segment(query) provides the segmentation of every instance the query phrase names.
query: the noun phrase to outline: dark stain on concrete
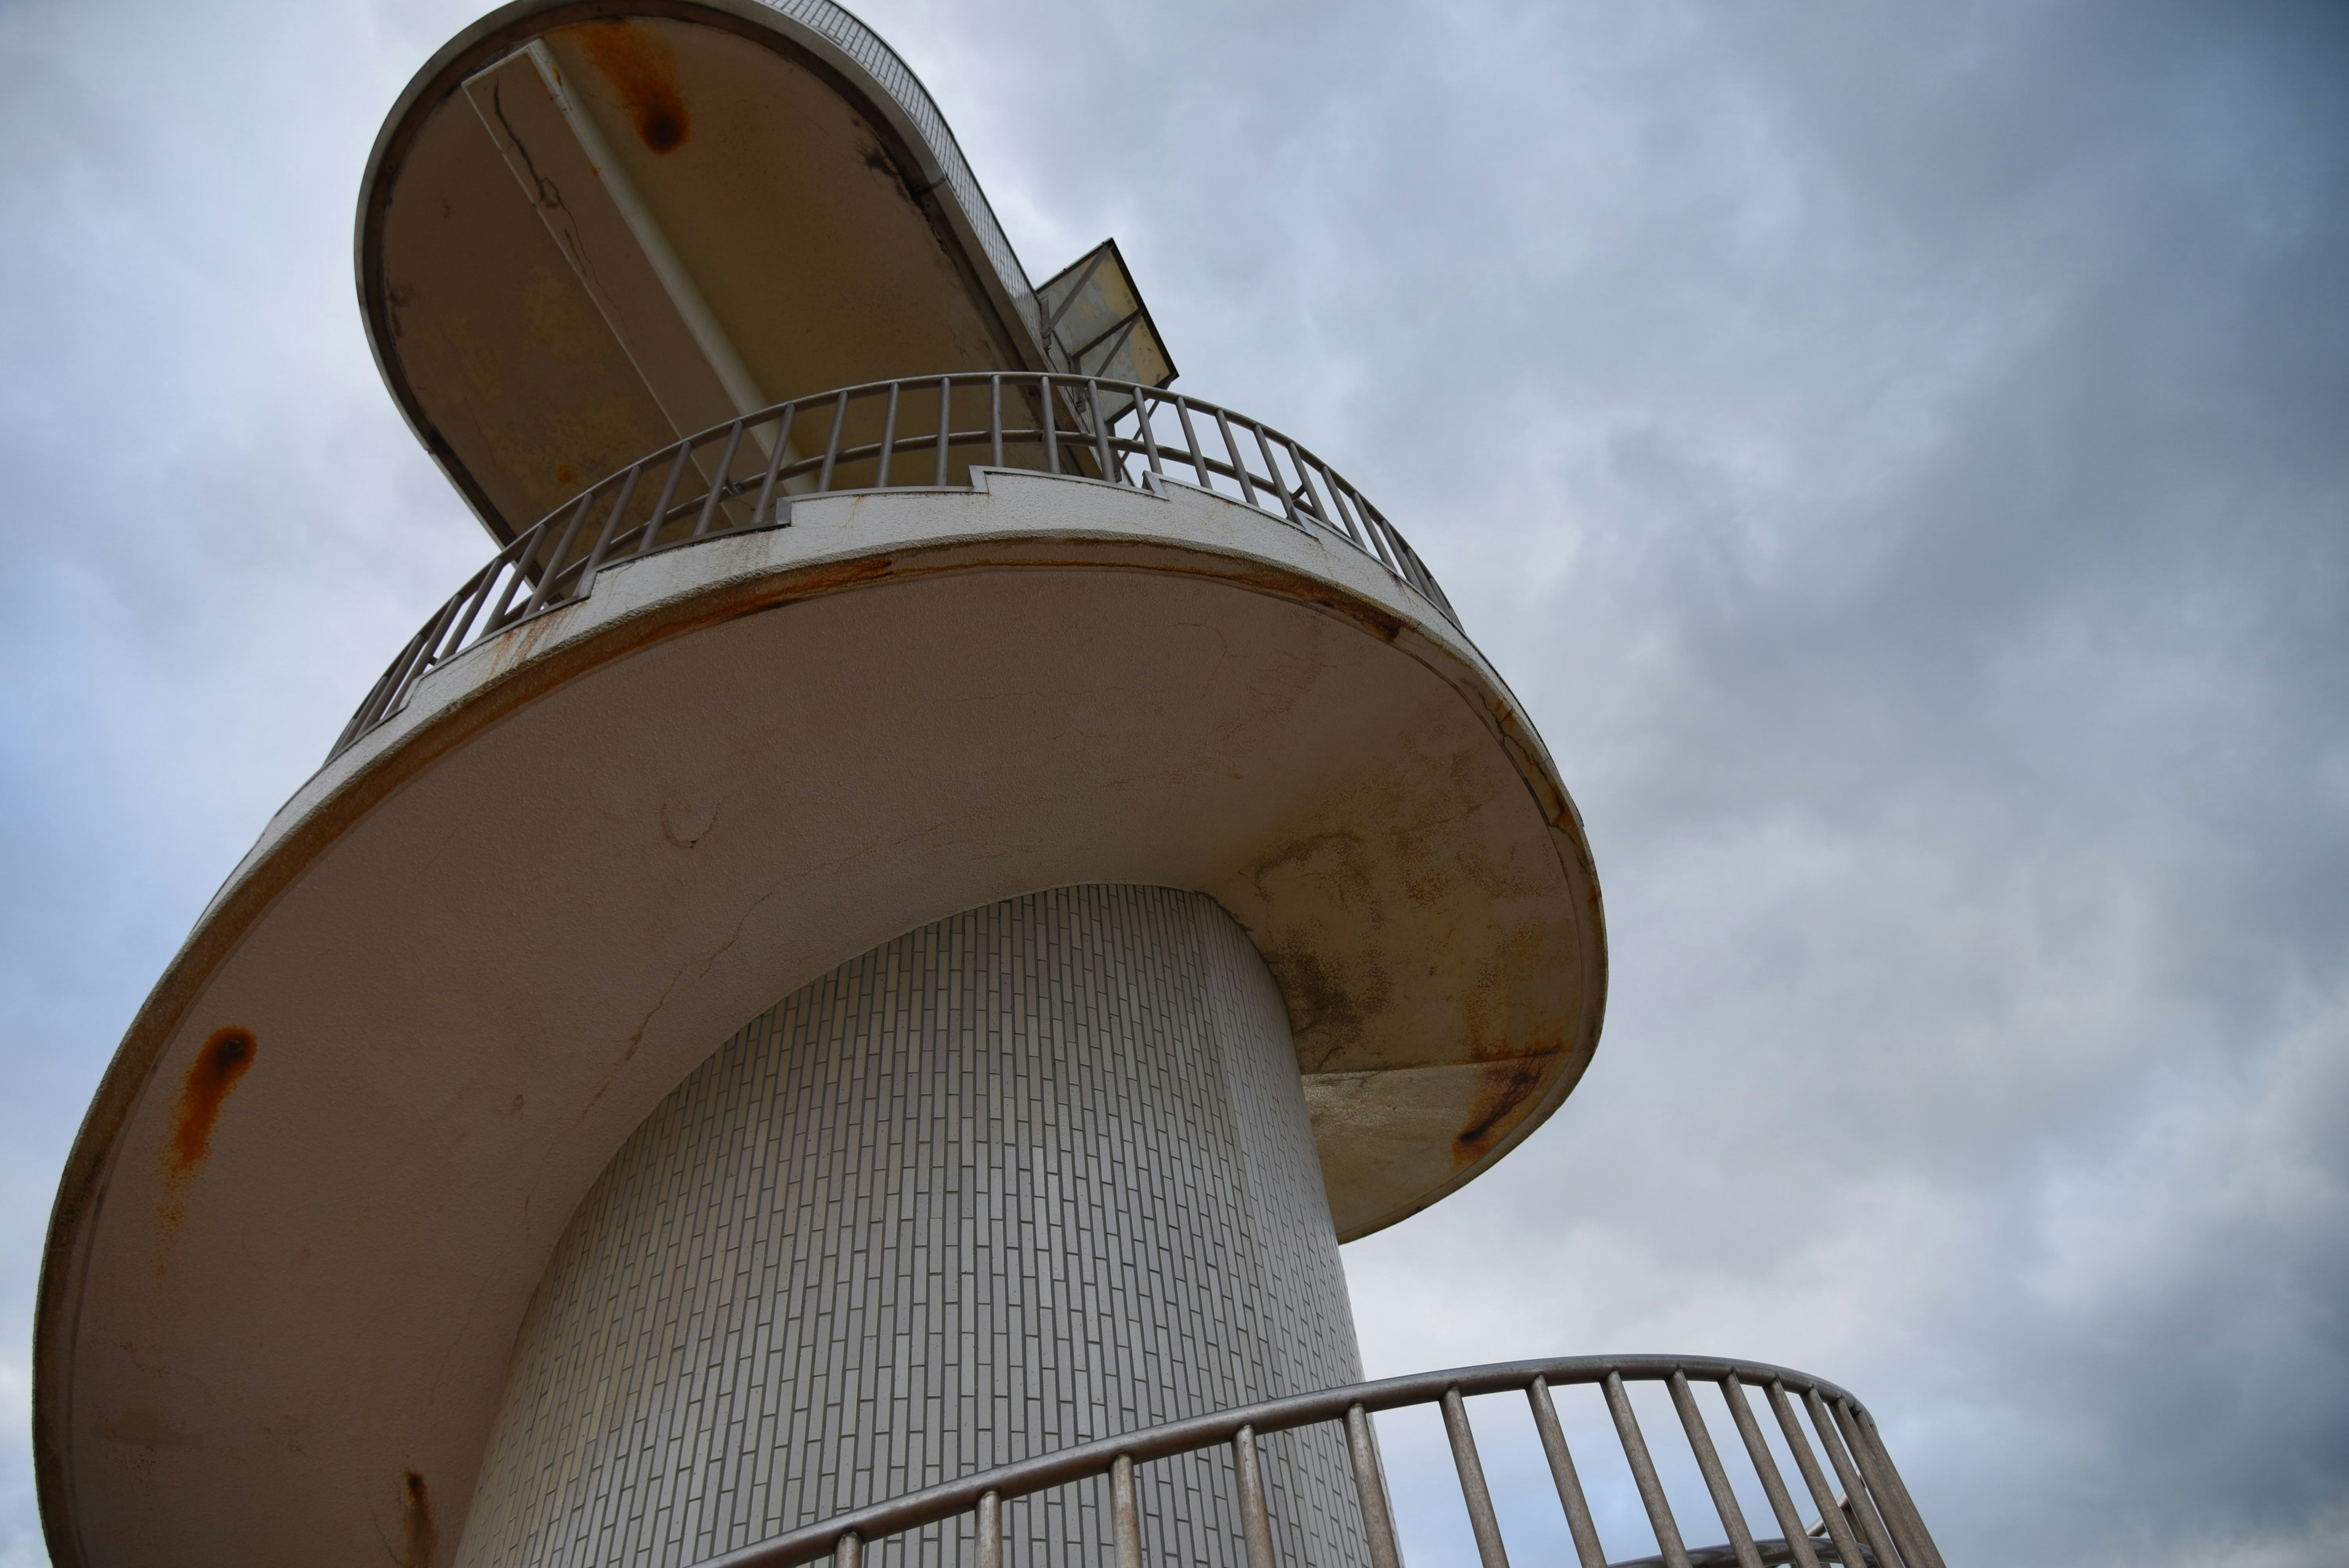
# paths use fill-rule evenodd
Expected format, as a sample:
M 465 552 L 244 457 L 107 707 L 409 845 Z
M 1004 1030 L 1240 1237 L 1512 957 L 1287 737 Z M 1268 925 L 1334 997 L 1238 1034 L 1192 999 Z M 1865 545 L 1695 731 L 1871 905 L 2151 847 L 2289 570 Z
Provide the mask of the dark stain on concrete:
M 653 27 L 624 21 L 610 21 L 582 27 L 574 35 L 596 67 L 619 95 L 645 147 L 663 156 L 683 145 L 691 134 L 690 114 L 678 82 L 676 60 L 671 46 Z
M 403 1542 L 400 1568 L 430 1568 L 438 1543 L 429 1490 L 424 1478 L 415 1470 L 405 1471 L 402 1486 Z
M 1539 1089 L 1554 1057 L 1543 1055 L 1480 1064 L 1478 1086 L 1463 1127 L 1453 1141 L 1452 1157 L 1455 1168 L 1484 1158 L 1515 1125 L 1519 1112 Z
M 175 1115 L 172 1137 L 166 1151 L 170 1176 L 175 1183 L 191 1176 L 207 1158 L 211 1136 L 226 1098 L 255 1058 L 258 1044 L 252 1030 L 229 1025 L 214 1031 L 205 1039 L 185 1078 Z

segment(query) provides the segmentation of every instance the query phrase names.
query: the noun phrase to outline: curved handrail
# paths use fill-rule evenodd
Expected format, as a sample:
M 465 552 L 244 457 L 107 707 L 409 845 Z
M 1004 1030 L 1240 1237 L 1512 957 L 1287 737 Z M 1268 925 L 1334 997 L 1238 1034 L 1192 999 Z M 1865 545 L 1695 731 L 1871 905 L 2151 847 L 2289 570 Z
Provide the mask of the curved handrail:
M 978 1568 L 1004 1568 L 1003 1502 L 1105 1475 L 1111 1477 L 1119 1568 L 1142 1568 L 1135 1467 L 1156 1460 L 1230 1446 L 1249 1568 L 1275 1568 L 1257 1440 L 1266 1435 L 1319 1425 L 1342 1426 L 1372 1568 L 1402 1568 L 1371 1417 L 1375 1412 L 1439 1404 L 1483 1568 L 1507 1568 L 1507 1558 L 1464 1401 L 1472 1397 L 1520 1391 L 1527 1399 L 1582 1568 L 1609 1568 L 1550 1391 L 1573 1385 L 1599 1386 L 1658 1542 L 1660 1568 L 1840 1564 L 1886 1568 L 1946 1568 L 1866 1408 L 1837 1385 L 1785 1367 L 1711 1357 L 1633 1355 L 1547 1358 L 1432 1372 L 1277 1399 L 1083 1444 L 851 1511 L 710 1560 L 702 1568 L 794 1568 L 829 1557 L 837 1568 L 859 1568 L 864 1544 L 967 1515 L 974 1519 Z M 1727 1542 L 1720 1547 L 1686 1548 L 1624 1386 L 1641 1381 L 1665 1383 Z M 1784 1534 L 1758 1541 L 1751 1532 L 1692 1388 L 1694 1382 L 1713 1384 L 1726 1403 L 1749 1462 Z M 1749 1401 L 1748 1386 L 1761 1390 L 1818 1518 L 1806 1527 Z M 1795 1414 L 1798 1401 L 1834 1473 L 1831 1481 Z
M 520 534 L 445 601 L 388 668 L 329 752 L 329 761 L 402 708 L 418 681 L 434 667 L 533 617 L 585 598 L 603 567 L 720 534 L 788 525 L 792 502 L 816 494 L 888 489 L 972 489 L 982 469 L 1026 470 L 1131 485 L 1187 483 L 1370 556 L 1457 628 L 1459 619 L 1430 572 L 1397 530 L 1350 483 L 1300 443 L 1258 421 L 1167 389 L 1040 372 L 968 372 L 865 383 L 777 404 L 683 439 L 595 483 Z

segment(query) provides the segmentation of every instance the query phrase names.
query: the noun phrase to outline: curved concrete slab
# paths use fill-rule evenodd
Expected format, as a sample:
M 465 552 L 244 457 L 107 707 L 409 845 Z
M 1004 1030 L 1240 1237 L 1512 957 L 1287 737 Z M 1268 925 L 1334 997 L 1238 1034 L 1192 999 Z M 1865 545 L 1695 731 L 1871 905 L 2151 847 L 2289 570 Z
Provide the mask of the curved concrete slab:
M 1098 881 L 1174 887 L 1212 895 L 1247 928 L 1284 991 L 1338 1231 L 1350 1238 L 1393 1222 L 1486 1169 L 1560 1103 L 1590 1058 L 1604 1003 L 1605 950 L 1598 889 L 1578 819 L 1541 745 L 1481 655 L 1374 561 L 1217 496 L 995 471 L 980 491 L 829 495 L 800 504 L 790 528 L 722 536 L 608 570 L 588 599 L 521 625 L 434 671 L 397 714 L 307 783 L 222 889 L 136 1022 L 93 1105 L 62 1185 L 38 1314 L 36 1417 L 45 1510 L 61 1564 L 344 1561 L 457 1537 L 522 1311 L 578 1199 L 645 1115 L 746 1020 L 853 955 L 946 915 L 1037 889 Z

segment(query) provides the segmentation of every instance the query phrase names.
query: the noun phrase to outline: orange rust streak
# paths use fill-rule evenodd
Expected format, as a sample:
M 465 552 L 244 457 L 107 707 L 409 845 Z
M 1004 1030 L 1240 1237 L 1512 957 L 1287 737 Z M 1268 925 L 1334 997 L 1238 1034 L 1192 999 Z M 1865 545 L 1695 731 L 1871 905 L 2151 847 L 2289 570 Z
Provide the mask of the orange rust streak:
M 400 1568 L 429 1568 L 437 1548 L 437 1533 L 426 1480 L 418 1472 L 410 1469 L 404 1474 L 402 1503 L 406 1536 Z
M 229 1025 L 212 1032 L 205 1040 L 186 1076 L 176 1113 L 173 1134 L 167 1156 L 171 1177 L 175 1181 L 190 1176 L 207 1157 L 212 1133 L 226 1097 L 253 1062 L 257 1051 L 256 1038 L 249 1029 Z
M 1454 1168 L 1483 1157 L 1516 1121 L 1516 1113 L 1537 1090 L 1554 1057 L 1543 1055 L 1485 1063 L 1481 1066 L 1479 1088 L 1464 1127 L 1453 1142 Z
M 668 154 L 685 142 L 690 134 L 690 117 L 678 83 L 675 55 L 668 42 L 651 27 L 623 21 L 609 21 L 582 26 L 575 35 L 585 50 L 621 98 L 645 146 L 657 154 Z

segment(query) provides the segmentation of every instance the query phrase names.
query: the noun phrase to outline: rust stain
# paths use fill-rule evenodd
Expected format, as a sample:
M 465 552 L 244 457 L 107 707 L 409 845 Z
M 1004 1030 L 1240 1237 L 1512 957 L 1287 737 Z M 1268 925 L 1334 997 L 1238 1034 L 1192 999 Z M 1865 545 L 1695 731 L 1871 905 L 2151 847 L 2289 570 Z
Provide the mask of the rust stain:
M 651 27 L 621 20 L 582 26 L 575 35 L 594 63 L 619 95 L 645 147 L 664 156 L 684 144 L 690 135 L 690 116 L 678 82 L 675 55 L 668 42 Z
M 1518 1113 L 1539 1088 L 1552 1057 L 1545 1055 L 1482 1063 L 1477 1089 L 1464 1126 L 1452 1143 L 1452 1158 L 1455 1168 L 1484 1158 L 1516 1123 Z
M 235 1025 L 216 1029 L 205 1039 L 184 1081 L 167 1156 L 171 1179 L 175 1185 L 190 1177 L 206 1158 L 212 1130 L 227 1096 L 251 1065 L 258 1049 L 254 1032 Z
M 401 1568 L 429 1568 L 438 1544 L 428 1486 L 422 1475 L 410 1469 L 404 1474 L 401 1501 L 404 1524 Z
M 578 471 L 573 464 L 564 463 L 557 466 L 554 472 L 554 478 L 557 485 L 567 486 L 575 484 L 578 477 Z

